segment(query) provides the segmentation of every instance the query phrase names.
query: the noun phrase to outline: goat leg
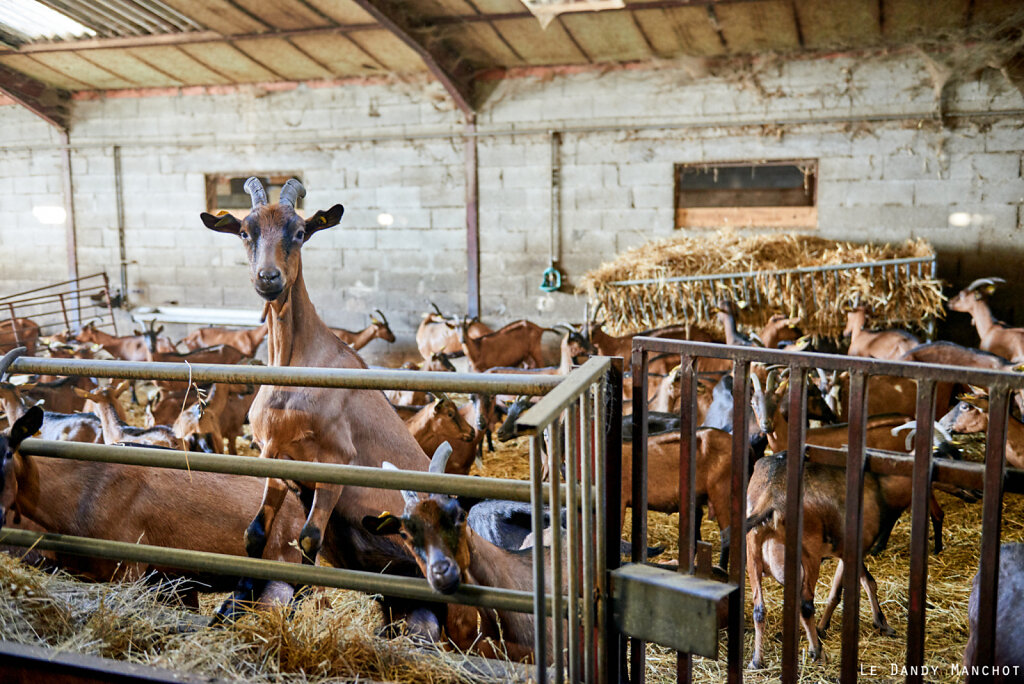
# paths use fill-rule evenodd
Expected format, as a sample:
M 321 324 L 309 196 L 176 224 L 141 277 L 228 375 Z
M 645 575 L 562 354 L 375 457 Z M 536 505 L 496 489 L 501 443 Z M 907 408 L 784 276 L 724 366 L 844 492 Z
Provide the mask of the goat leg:
M 942 530 L 944 518 L 944 512 L 934 494 L 932 493 L 929 500 L 929 511 L 932 523 L 934 535 L 934 552 L 936 555 L 940 554 L 943 548 L 942 535 Z
M 322 544 L 323 533 L 339 499 L 343 489 L 342 485 L 332 484 L 316 483 L 307 519 L 300 533 L 299 544 L 302 565 L 314 565 Z M 309 592 L 309 587 L 303 585 L 296 588 L 293 604 L 303 600 Z
M 827 605 L 818 623 L 817 630 L 820 638 L 824 636 L 830 626 L 833 613 L 842 598 L 843 588 L 842 584 L 844 565 L 843 561 L 840 559 L 837 564 L 831 587 Z
M 874 627 L 884 636 L 893 636 L 896 632 L 888 623 L 881 609 L 877 596 L 877 584 L 874 578 L 862 562 L 861 573 L 861 583 L 868 597 L 872 611 Z
M 753 653 L 747 669 L 760 669 L 764 668 L 763 651 L 763 642 L 766 617 L 762 585 L 762 578 L 764 570 L 764 560 L 762 556 L 761 540 L 757 539 L 757 531 L 753 530 L 748 535 L 746 547 L 747 572 L 751 589 L 751 599 L 753 606 L 754 638 Z
M 244 533 L 244 538 L 246 553 L 251 558 L 262 558 L 274 521 L 288 491 L 285 481 L 274 478 L 267 478 L 262 502 L 258 512 Z M 218 609 L 211 624 L 218 624 L 233 620 L 239 611 L 247 605 L 251 606 L 259 595 L 263 593 L 267 581 L 242 576 L 233 592 Z

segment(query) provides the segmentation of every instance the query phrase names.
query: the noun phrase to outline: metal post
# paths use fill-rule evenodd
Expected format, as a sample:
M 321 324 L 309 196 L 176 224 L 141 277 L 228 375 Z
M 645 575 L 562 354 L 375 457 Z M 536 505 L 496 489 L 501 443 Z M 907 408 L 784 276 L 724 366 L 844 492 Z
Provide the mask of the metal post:
M 77 281 L 79 274 L 77 251 L 77 240 L 74 204 L 74 187 L 71 160 L 71 151 L 68 133 L 65 129 L 59 133 L 62 145 L 61 154 L 64 204 L 66 216 L 65 223 L 65 228 L 67 259 L 69 278 Z M 81 324 L 81 300 L 79 295 L 75 309 L 76 313 L 74 319 L 76 326 Z
M 588 684 L 595 682 L 595 670 L 596 666 L 594 649 L 596 637 L 595 630 L 595 574 L 597 570 L 596 557 L 602 550 L 597 544 L 595 533 L 595 508 L 593 484 L 594 480 L 595 456 L 594 443 L 599 439 L 594 420 L 593 402 L 599 398 L 599 393 L 591 389 L 580 398 L 582 449 L 581 457 L 583 565 L 583 581 L 582 591 L 584 659 L 583 670 L 584 681 Z
M 864 373 L 853 372 L 850 379 L 849 423 L 846 483 L 846 524 L 844 536 L 843 574 L 843 607 L 841 681 L 845 684 L 854 684 L 858 676 L 858 662 L 860 595 L 859 581 L 863 555 L 863 510 L 866 427 L 867 378 Z M 931 442 L 930 430 L 919 430 L 918 439 L 925 439 Z
M 543 543 L 544 521 L 542 469 L 543 449 L 542 450 L 543 435 L 533 435 L 530 445 L 532 528 L 534 537 L 533 568 L 535 637 L 536 681 L 540 684 L 546 683 L 547 643 L 547 623 L 545 609 L 545 601 L 546 597 Z
M 566 555 L 568 559 L 568 598 L 567 607 L 568 613 L 567 636 L 569 681 L 574 683 L 580 681 L 581 664 L 580 653 L 580 629 L 579 596 L 582 577 L 580 540 L 579 466 L 580 449 L 578 439 L 583 435 L 579 421 L 579 403 L 567 409 L 565 429 L 566 485 L 567 537 L 568 548 Z
M 788 399 L 789 403 L 788 448 L 786 462 L 786 505 L 785 520 L 786 544 L 783 576 L 788 580 L 783 586 L 783 649 L 781 681 L 787 684 L 795 684 L 798 680 L 800 624 L 801 583 L 794 580 L 802 575 L 801 568 L 803 525 L 803 461 L 806 415 L 806 368 L 790 366 Z M 740 524 L 744 517 L 734 519 Z M 730 534 L 730 542 L 734 543 L 734 537 Z
M 597 618 L 599 633 L 599 651 L 598 684 L 624 680 L 625 656 L 625 643 L 609 608 L 610 593 L 608 583 L 609 571 L 616 569 L 622 564 L 619 543 L 619 531 L 622 525 L 621 513 L 622 459 L 622 390 L 624 361 L 620 358 L 613 358 L 608 372 L 600 387 L 595 413 L 596 417 L 595 433 L 599 436 L 595 464 L 598 487 L 597 518 L 598 551 L 596 580 L 598 597 Z
M 747 414 L 750 408 L 750 361 L 734 361 L 733 408 L 733 437 L 732 442 L 730 527 L 735 527 L 737 533 L 730 533 L 730 547 L 729 572 L 730 582 L 737 585 L 737 590 L 730 596 L 728 626 L 728 684 L 740 684 L 743 680 L 743 631 L 745 547 L 746 537 L 742 532 L 742 526 L 745 519 L 749 456 L 749 440 Z
M 680 489 L 678 543 L 679 552 L 678 571 L 685 574 L 693 574 L 696 549 L 695 523 L 696 519 L 696 427 L 697 385 L 694 363 L 695 359 L 691 356 L 681 356 L 680 393 L 681 401 L 679 485 Z M 692 680 L 692 657 L 689 653 L 677 652 L 677 684 L 689 684 Z
M 126 230 L 124 216 L 123 179 L 121 161 L 121 147 L 116 145 L 113 148 L 114 179 L 115 183 L 118 239 L 120 263 L 119 264 L 122 302 L 127 303 L 128 293 L 126 243 Z M 109 284 L 107 283 L 108 300 L 109 298 Z M 106 281 L 106 273 L 103 277 Z
M 916 418 L 919 428 L 915 448 L 915 460 L 912 481 L 910 560 L 910 574 L 908 596 L 907 652 L 906 663 L 909 674 L 906 681 L 910 684 L 919 684 L 924 681 L 921 670 L 924 660 L 925 638 L 925 623 L 928 553 L 928 510 L 930 495 L 932 444 L 928 427 L 933 425 L 935 381 L 931 379 L 919 379 L 917 390 Z
M 479 194 L 478 171 L 478 140 L 475 116 L 468 114 L 465 129 L 465 177 L 467 277 L 467 315 L 473 317 L 480 316 L 480 260 L 479 237 Z
M 648 477 L 647 458 L 647 433 L 648 354 L 645 349 L 634 341 L 632 353 L 632 378 L 633 424 L 631 470 L 632 548 L 631 559 L 632 563 L 644 563 L 647 559 L 647 481 Z M 629 641 L 630 647 L 630 671 L 631 681 L 635 684 L 645 684 L 645 669 L 646 643 L 641 639 L 632 636 Z
M 550 492 L 551 548 L 551 587 L 553 614 L 552 621 L 552 649 L 554 665 L 554 684 L 562 684 L 564 677 L 564 665 L 565 659 L 564 642 L 563 567 L 562 529 L 560 520 L 562 505 L 559 484 L 567 450 L 563 437 L 562 427 L 557 420 L 548 428 L 548 471 Z

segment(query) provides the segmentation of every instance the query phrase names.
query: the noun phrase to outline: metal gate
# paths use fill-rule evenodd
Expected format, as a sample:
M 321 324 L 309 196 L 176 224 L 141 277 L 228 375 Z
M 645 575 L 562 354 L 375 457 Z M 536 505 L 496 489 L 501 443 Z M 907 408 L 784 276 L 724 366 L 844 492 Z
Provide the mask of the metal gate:
M 71 329 L 94 319 L 97 328 L 107 328 L 112 334 L 117 335 L 116 323 L 113 311 L 117 297 L 110 292 L 108 276 L 102 272 L 0 297 L 0 317 L 9 320 L 14 333 L 9 339 L 0 328 L 0 345 L 5 345 L 4 351 L 24 342 L 19 333 L 19 327 L 14 321 L 19 318 L 30 319 L 39 325 L 41 334 L 50 335 L 65 329 Z
M 606 494 L 619 486 L 606 487 L 605 444 L 616 444 L 621 430 L 621 359 L 595 357 L 567 376 L 442 373 L 391 370 L 237 366 L 210 364 L 152 363 L 25 357 L 14 351 L 0 359 L 0 379 L 10 373 L 37 373 L 117 378 L 364 389 L 390 389 L 544 396 L 518 420 L 521 431 L 531 435 L 530 482 L 340 465 L 30 439 L 20 449 L 26 455 L 331 483 L 365 487 L 400 489 L 531 502 L 534 539 L 544 539 L 543 506 L 567 507 L 567 535 L 563 540 L 560 525 L 551 525 L 552 563 L 546 568 L 541 545 L 533 547 L 534 592 L 462 585 L 451 597 L 433 592 L 425 580 L 88 538 L 5 529 L 0 534 L 0 542 L 66 553 L 156 564 L 189 570 L 342 588 L 436 602 L 443 601 L 535 614 L 536 681 L 608 682 L 608 644 L 618 636 L 607 608 L 607 567 L 619 563 L 619 538 L 606 534 Z M 552 479 L 546 484 L 540 479 L 545 446 Z M 554 590 L 546 594 L 544 577 L 549 573 Z M 544 666 L 550 652 L 555 666 Z M 550 636 L 546 616 L 553 616 Z M 565 549 L 566 565 L 558 561 Z
M 680 449 L 679 488 L 680 580 L 650 594 L 668 602 L 686 600 L 705 611 L 687 616 L 690 623 L 669 646 L 687 649 L 678 654 L 678 682 L 692 681 L 692 654 L 704 647 L 686 635 L 690 632 L 715 634 L 713 657 L 717 651 L 718 623 L 713 609 L 719 601 L 727 604 L 726 649 L 729 682 L 742 682 L 745 662 L 743 652 L 746 534 L 730 534 L 729 578 L 719 593 L 710 593 L 695 574 L 694 557 L 697 547 L 694 536 L 697 377 L 694 362 L 699 356 L 733 361 L 733 435 L 731 461 L 731 521 L 745 521 L 749 464 L 747 411 L 750 405 L 751 363 L 775 364 L 789 368 L 789 453 L 804 453 L 806 461 L 846 467 L 846 509 L 845 528 L 841 681 L 851 683 L 858 679 L 859 615 L 864 472 L 912 477 L 911 525 L 906 648 L 906 682 L 923 682 L 928 556 L 928 505 L 932 484 L 942 483 L 984 491 L 976 666 L 991 666 L 994 658 L 1003 493 L 1024 493 L 1024 471 L 1005 468 L 1005 446 L 1011 393 L 1024 388 L 1024 375 L 1007 372 L 720 345 L 639 337 L 633 339 L 632 366 L 633 400 L 633 570 L 646 560 L 647 516 L 647 367 L 650 354 L 677 354 L 681 356 L 680 388 L 683 436 Z M 914 456 L 865 449 L 867 382 L 871 376 L 894 376 L 916 380 L 916 424 L 932 426 L 936 417 L 933 405 L 937 383 L 968 383 L 989 389 L 989 418 L 985 464 L 933 458 L 931 439 L 917 439 Z M 805 446 L 807 375 L 816 368 L 851 372 L 848 449 Z M 801 552 L 803 513 L 802 491 L 804 459 L 786 459 L 786 509 L 785 578 L 796 578 Z M 799 582 L 788 581 L 783 588 L 782 682 L 797 682 L 799 675 Z M 632 682 L 644 682 L 646 631 L 631 630 L 630 651 Z

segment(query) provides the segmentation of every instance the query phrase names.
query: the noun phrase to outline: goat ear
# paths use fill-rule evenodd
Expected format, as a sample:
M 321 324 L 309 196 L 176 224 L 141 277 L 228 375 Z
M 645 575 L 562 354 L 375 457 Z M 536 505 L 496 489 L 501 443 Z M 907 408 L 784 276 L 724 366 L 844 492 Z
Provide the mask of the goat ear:
M 436 449 L 432 457 L 428 472 L 441 474 L 445 473 L 447 462 L 453 451 L 451 446 L 448 441 L 444 441 Z
M 305 221 L 305 237 L 304 242 L 309 240 L 314 233 L 321 230 L 333 227 L 339 223 L 344 213 L 344 206 L 337 204 L 325 211 L 321 210 Z
M 222 215 L 214 215 L 206 212 L 202 212 L 200 217 L 205 226 L 209 229 L 217 232 L 228 233 L 238 235 L 241 228 L 241 224 L 239 220 L 230 213 L 225 213 Z
M 364 516 L 362 520 L 363 527 L 372 534 L 377 535 L 389 535 L 398 534 L 401 530 L 401 520 L 396 516 L 388 512 L 384 512 L 378 516 Z
M 43 410 L 37 406 L 33 406 L 20 418 L 12 425 L 8 439 L 8 442 L 12 450 L 17 448 L 24 439 L 37 433 L 42 426 L 44 414 Z

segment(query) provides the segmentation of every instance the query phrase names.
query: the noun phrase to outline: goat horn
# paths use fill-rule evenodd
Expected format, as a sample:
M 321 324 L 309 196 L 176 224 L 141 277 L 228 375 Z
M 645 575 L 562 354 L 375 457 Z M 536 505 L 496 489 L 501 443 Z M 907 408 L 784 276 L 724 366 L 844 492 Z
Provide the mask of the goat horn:
M 268 203 L 266 192 L 259 178 L 252 176 L 247 179 L 243 186 L 246 192 L 250 195 L 252 203 L 252 209 L 255 209 Z
M 989 285 L 994 286 L 1000 284 L 1005 284 L 1005 279 L 997 277 L 991 277 L 989 278 L 983 278 L 973 281 L 966 289 L 967 292 L 973 292 L 982 287 Z
M 386 327 L 388 326 L 388 322 L 383 312 L 379 309 L 375 309 L 374 311 L 380 316 L 380 320 Z
M 431 301 L 430 303 L 436 314 L 442 318 L 446 318 L 445 317 L 443 313 L 439 308 L 437 304 Z
M 451 455 L 453 450 L 448 441 L 444 441 L 436 449 L 432 457 L 428 470 L 429 473 L 444 474 L 448 460 Z
M 294 208 L 297 200 L 306 196 L 306 192 L 302 184 L 296 179 L 292 178 L 287 181 L 282 188 L 279 200 L 279 204 L 287 205 Z

